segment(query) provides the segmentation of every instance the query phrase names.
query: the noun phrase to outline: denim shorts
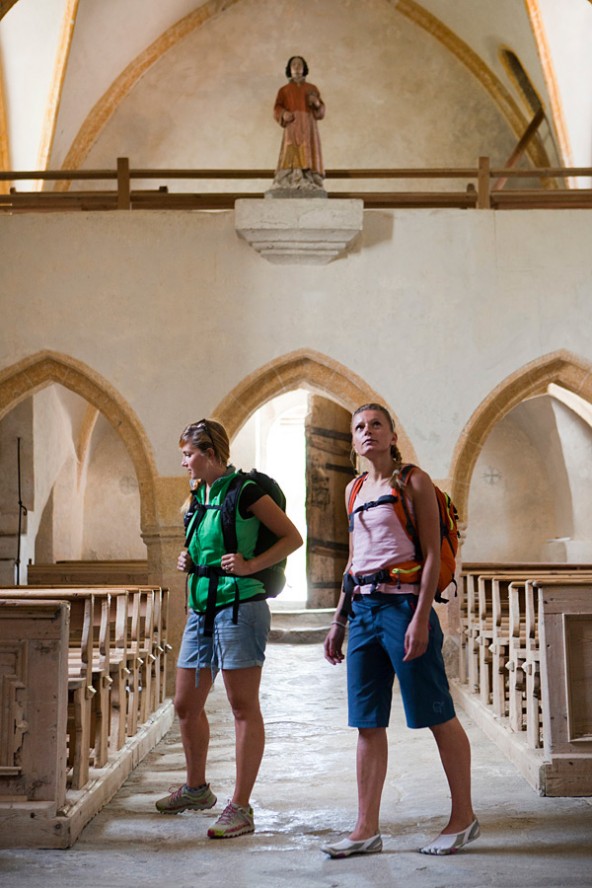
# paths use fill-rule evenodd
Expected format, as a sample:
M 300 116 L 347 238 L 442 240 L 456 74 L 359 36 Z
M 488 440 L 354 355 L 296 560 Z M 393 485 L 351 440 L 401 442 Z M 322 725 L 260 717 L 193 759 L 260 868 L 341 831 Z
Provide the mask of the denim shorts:
M 205 668 L 211 668 L 213 676 L 220 670 L 234 670 L 263 665 L 265 658 L 265 649 L 270 627 L 271 614 L 266 600 L 251 602 L 247 601 L 240 604 L 238 611 L 238 624 L 233 624 L 232 619 L 233 610 L 232 606 L 222 609 L 216 614 L 212 637 L 204 637 L 205 615 L 190 610 L 182 639 L 176 667 L 199 670 Z
M 403 662 L 405 633 L 415 611 L 417 596 L 413 594 L 390 594 L 374 593 L 357 597 L 352 604 L 353 615 L 350 619 L 347 658 L 349 725 L 358 728 L 387 727 L 389 723 L 394 677 L 398 678 L 407 724 L 411 728 L 429 727 L 446 722 L 456 715 L 446 675 L 442 654 L 443 635 L 437 614 L 432 607 L 429 619 L 429 646 L 423 655 L 408 662 Z

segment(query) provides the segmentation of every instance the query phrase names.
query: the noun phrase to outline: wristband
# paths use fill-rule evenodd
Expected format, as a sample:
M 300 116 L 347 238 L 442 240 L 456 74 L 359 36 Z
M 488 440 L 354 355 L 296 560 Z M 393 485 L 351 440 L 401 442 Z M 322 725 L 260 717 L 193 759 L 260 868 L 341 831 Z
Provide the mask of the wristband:
M 344 629 L 346 628 L 347 624 L 336 620 L 331 621 L 331 625 L 337 625 Z

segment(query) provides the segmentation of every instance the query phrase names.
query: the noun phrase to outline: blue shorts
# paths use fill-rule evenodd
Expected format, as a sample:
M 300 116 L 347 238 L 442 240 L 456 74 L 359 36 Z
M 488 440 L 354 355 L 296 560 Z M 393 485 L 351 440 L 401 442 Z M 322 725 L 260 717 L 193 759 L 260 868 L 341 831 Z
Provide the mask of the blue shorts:
M 271 614 L 266 600 L 240 602 L 237 625 L 232 622 L 233 606 L 219 610 L 215 617 L 213 634 L 211 638 L 204 636 L 205 615 L 190 610 L 182 639 L 176 667 L 199 670 L 205 668 L 211 668 L 213 676 L 220 670 L 234 670 L 263 665 L 265 658 L 265 649 L 270 627 Z
M 408 662 L 403 662 L 405 633 L 414 613 L 417 597 L 413 594 L 390 594 L 375 593 L 357 598 L 352 603 L 353 616 L 350 620 L 347 650 L 347 662 L 349 726 L 360 728 L 387 727 L 389 723 L 394 677 L 398 677 L 408 728 L 429 727 L 446 722 L 456 715 L 446 675 L 442 654 L 443 635 L 437 615 L 432 607 L 429 619 L 429 647 L 423 655 Z

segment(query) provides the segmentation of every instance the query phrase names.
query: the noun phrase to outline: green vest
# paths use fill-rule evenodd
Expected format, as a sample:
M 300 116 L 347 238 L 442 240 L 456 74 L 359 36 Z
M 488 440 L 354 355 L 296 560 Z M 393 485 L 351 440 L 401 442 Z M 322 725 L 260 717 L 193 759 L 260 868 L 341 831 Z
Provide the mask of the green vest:
M 207 508 L 204 516 L 192 537 L 189 547 L 189 553 L 194 564 L 220 567 L 221 558 L 225 552 L 220 508 Z M 223 576 L 218 579 L 216 603 L 218 607 L 232 604 L 235 598 L 236 583 L 238 584 L 239 598 L 243 601 L 265 592 L 265 588 L 260 580 L 252 577 L 231 577 Z M 236 530 L 239 552 L 247 560 L 253 556 L 260 524 L 259 520 L 253 515 L 248 518 L 242 518 L 238 507 L 236 513 Z M 189 575 L 189 607 L 200 613 L 205 613 L 209 586 L 209 577 L 199 577 L 193 573 Z M 233 471 L 215 480 L 209 491 L 209 506 L 221 507 L 230 484 L 238 473 Z M 195 494 L 199 503 L 205 503 L 205 484 L 201 484 Z M 191 530 L 191 522 L 187 530 Z

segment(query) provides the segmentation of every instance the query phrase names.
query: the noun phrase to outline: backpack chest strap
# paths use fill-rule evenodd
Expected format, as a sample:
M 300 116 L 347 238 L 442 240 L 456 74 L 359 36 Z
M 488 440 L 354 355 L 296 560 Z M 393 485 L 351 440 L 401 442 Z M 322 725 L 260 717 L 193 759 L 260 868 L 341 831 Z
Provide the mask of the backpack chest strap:
M 395 505 L 399 501 L 398 497 L 392 494 L 386 494 L 379 497 L 378 500 L 366 502 L 357 507 L 348 514 L 348 521 L 349 531 L 352 532 L 354 528 L 354 516 L 359 513 L 365 512 L 372 508 L 387 504 Z

